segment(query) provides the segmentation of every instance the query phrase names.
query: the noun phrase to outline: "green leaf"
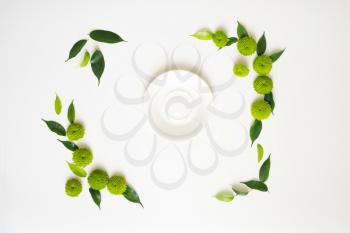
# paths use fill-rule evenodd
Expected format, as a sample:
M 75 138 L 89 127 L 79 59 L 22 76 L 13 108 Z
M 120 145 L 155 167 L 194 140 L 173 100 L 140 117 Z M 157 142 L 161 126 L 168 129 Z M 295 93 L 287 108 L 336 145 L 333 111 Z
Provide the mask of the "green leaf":
M 238 24 L 237 29 L 237 34 L 238 38 L 242 38 L 248 36 L 248 34 L 244 26 L 237 21 Z
M 105 64 L 104 58 L 102 53 L 101 51 L 97 49 L 93 54 L 90 61 L 92 70 L 98 80 L 98 85 L 100 82 L 100 80 L 104 70 Z
M 263 34 L 258 41 L 257 46 L 257 55 L 259 56 L 265 53 L 266 49 L 266 42 L 265 33 L 263 33 Z
M 264 148 L 259 144 L 257 144 L 257 150 L 258 158 L 258 162 L 260 162 L 262 160 L 264 152 Z
M 235 37 L 229 37 L 228 40 L 227 44 L 224 46 L 229 46 L 237 42 L 239 40 Z
M 66 62 L 77 55 L 85 45 L 87 41 L 86 39 L 82 39 L 82 40 L 77 41 L 72 47 L 69 53 L 69 56 L 67 60 L 66 61 Z
M 273 93 L 271 92 L 268 94 L 264 95 L 264 100 L 270 104 L 272 112 L 272 114 L 275 106 L 274 98 L 273 97 Z
M 253 145 L 254 141 L 258 138 L 262 129 L 262 122 L 259 120 L 255 120 L 250 128 L 250 135 L 251 141 L 251 145 Z
M 61 112 L 62 108 L 62 104 L 59 96 L 56 94 L 56 96 L 54 106 L 56 114 L 59 115 Z
M 231 202 L 234 198 L 234 196 L 232 192 L 226 191 L 222 191 L 224 192 L 220 192 L 215 195 L 215 198 L 220 201 L 227 202 Z
M 141 202 L 139 197 L 137 193 L 134 189 L 129 186 L 127 186 L 127 188 L 125 192 L 123 194 L 124 197 L 131 202 L 140 204 L 143 208 L 143 204 Z
M 75 144 L 72 142 L 68 141 L 64 141 L 58 140 L 59 141 L 68 149 L 72 151 L 74 151 L 78 149 L 80 148 Z
M 233 193 L 237 193 L 235 194 L 241 196 L 245 196 L 250 192 L 246 191 L 243 191 L 237 188 L 233 187 L 232 190 L 235 192 Z
M 270 159 L 270 154 L 269 157 L 265 160 L 260 169 L 259 173 L 259 177 L 260 181 L 264 182 L 267 181 L 268 177 L 269 177 L 270 165 L 271 164 Z
M 282 50 L 278 52 L 276 52 L 271 55 L 270 56 L 270 57 L 273 63 L 274 62 L 277 60 L 278 60 L 278 58 L 282 55 L 285 50 L 285 49 Z
M 101 198 L 101 194 L 99 190 L 95 190 L 90 187 L 89 190 L 91 196 L 94 202 L 99 208 L 100 210 Z
M 212 38 L 213 33 L 210 30 L 206 29 L 202 29 L 198 31 L 194 34 L 190 36 L 192 36 L 200 40 L 211 40 Z
M 71 171 L 76 175 L 80 177 L 86 177 L 87 174 L 85 170 L 82 168 L 73 163 L 71 163 L 67 162 L 68 165 Z
M 80 64 L 80 67 L 86 67 L 88 64 L 90 60 L 90 53 L 87 51 L 85 51 L 83 59 Z
M 117 34 L 113 32 L 104 30 L 93 30 L 95 31 L 91 31 L 89 35 L 92 39 L 99 42 L 110 43 L 114 43 L 123 42 L 124 40 Z
M 247 186 L 252 189 L 257 190 L 264 192 L 268 191 L 268 187 L 262 182 L 261 181 L 251 180 L 252 181 L 243 182 L 241 182 Z
M 66 131 L 64 127 L 60 124 L 58 122 L 52 121 L 47 121 L 43 119 L 42 119 L 46 124 L 50 130 L 58 135 L 62 136 L 66 136 Z
M 75 119 L 75 109 L 73 101 L 72 101 L 70 105 L 69 106 L 68 110 L 67 117 L 70 123 L 74 123 Z

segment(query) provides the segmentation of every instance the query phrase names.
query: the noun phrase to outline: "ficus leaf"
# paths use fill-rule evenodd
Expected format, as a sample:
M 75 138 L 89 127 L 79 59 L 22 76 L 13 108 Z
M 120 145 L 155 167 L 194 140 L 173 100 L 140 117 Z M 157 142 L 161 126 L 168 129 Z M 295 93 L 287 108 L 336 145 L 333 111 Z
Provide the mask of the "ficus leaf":
M 260 181 L 264 182 L 267 181 L 268 177 L 269 177 L 270 165 L 271 164 L 270 159 L 270 154 L 269 157 L 265 160 L 260 169 L 259 173 L 259 177 Z
M 282 55 L 285 50 L 284 48 L 283 50 L 276 52 L 271 55 L 270 56 L 270 57 L 273 63 L 274 62 L 277 60 L 278 60 L 278 58 Z
M 268 187 L 263 182 L 254 180 L 251 180 L 246 182 L 241 182 L 250 188 L 256 190 L 258 190 L 264 192 L 268 191 Z
M 60 124 L 58 122 L 52 121 L 47 121 L 43 119 L 42 119 L 46 124 L 50 130 L 58 135 L 63 136 L 64 136 L 66 135 L 66 131 L 64 127 Z
M 89 190 L 91 196 L 94 202 L 99 208 L 100 210 L 101 198 L 101 194 L 99 190 L 95 190 L 90 187 Z
M 143 208 L 143 205 L 140 200 L 140 199 L 136 191 L 128 185 L 126 190 L 123 194 L 124 197 L 131 202 L 140 204 Z
M 237 34 L 238 38 L 242 38 L 248 36 L 247 30 L 245 28 L 241 23 L 237 21 L 238 24 L 237 29 Z
M 261 146 L 263 145 L 257 144 L 257 150 L 258 158 L 258 162 L 260 162 L 262 160 L 264 152 L 264 148 Z
M 90 53 L 87 51 L 85 51 L 83 58 L 83 59 L 80 64 L 80 67 L 85 67 L 89 64 L 90 58 Z
M 56 94 L 56 96 L 54 106 L 55 111 L 58 116 L 61 112 L 62 108 L 62 104 L 59 96 Z
M 75 144 L 73 142 L 67 141 L 57 140 L 59 141 L 68 149 L 72 151 L 74 151 L 80 148 Z
M 250 128 L 250 135 L 251 141 L 251 145 L 253 145 L 254 141 L 258 138 L 262 129 L 262 122 L 259 120 L 255 120 Z
M 67 114 L 67 117 L 70 123 L 74 123 L 75 119 L 75 109 L 73 101 L 72 101 L 69 106 Z
M 123 42 L 124 40 L 117 34 L 113 32 L 104 30 L 93 30 L 95 31 L 91 31 L 89 35 L 92 39 L 99 42 L 110 43 L 114 43 Z
M 65 61 L 67 61 L 76 56 L 81 50 L 85 45 L 87 41 L 86 39 L 82 39 L 82 40 L 77 41 L 72 47 L 69 53 L 69 56 L 67 60 Z
M 94 74 L 98 80 L 98 85 L 100 82 L 100 80 L 104 70 L 105 64 L 104 58 L 102 53 L 101 51 L 97 49 L 92 55 L 92 56 L 90 61 L 92 70 Z
M 234 196 L 232 192 L 228 191 L 224 191 L 217 193 L 215 196 L 216 199 L 220 201 L 227 202 L 231 202 L 234 198 Z
M 212 32 L 210 30 L 206 29 L 202 29 L 198 31 L 192 35 L 190 35 L 200 40 L 211 40 L 212 38 Z
M 274 99 L 273 97 L 273 93 L 271 92 L 268 94 L 264 95 L 264 100 L 270 104 L 272 113 L 273 113 L 273 112 L 275 105 Z
M 266 42 L 265 33 L 263 33 L 263 34 L 258 41 L 257 46 L 257 47 L 256 51 L 258 56 L 259 56 L 265 53 L 266 49 Z
M 83 168 L 80 167 L 75 164 L 67 162 L 68 165 L 71 171 L 76 175 L 80 177 L 86 177 L 87 173 L 86 172 Z

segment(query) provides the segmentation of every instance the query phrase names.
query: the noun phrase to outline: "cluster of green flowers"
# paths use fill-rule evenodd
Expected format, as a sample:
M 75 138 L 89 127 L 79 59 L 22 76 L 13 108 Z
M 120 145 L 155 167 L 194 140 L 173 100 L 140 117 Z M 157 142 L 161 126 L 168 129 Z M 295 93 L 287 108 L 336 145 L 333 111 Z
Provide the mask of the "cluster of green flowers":
M 72 163 L 67 162 L 70 169 L 76 177 L 71 178 L 66 181 L 65 190 L 66 195 L 73 197 L 78 197 L 82 191 L 83 187 L 79 177 L 86 177 L 87 175 L 85 168 L 93 162 L 93 154 L 89 148 L 83 147 L 79 148 L 76 142 L 84 137 L 85 133 L 85 128 L 81 123 L 75 122 L 75 108 L 72 100 L 68 110 L 67 117 L 70 123 L 66 130 L 61 124 L 55 121 L 44 121 L 50 130 L 60 136 L 64 136 L 69 140 L 59 140 L 64 146 L 72 152 Z M 118 195 L 124 195 L 127 200 L 138 203 L 142 205 L 140 200 L 135 190 L 128 186 L 125 177 L 118 175 L 109 177 L 106 171 L 100 169 L 96 169 L 91 172 L 87 178 L 88 183 L 90 187 L 90 193 L 94 202 L 100 207 L 101 198 L 100 191 L 106 187 L 111 194 Z M 55 104 L 55 111 L 58 116 L 61 113 L 62 105 L 61 101 L 58 95 L 56 95 Z
M 213 40 L 216 46 L 220 48 L 231 45 L 237 41 L 237 49 L 240 54 L 244 56 L 248 56 L 252 55 L 256 52 L 257 55 L 253 62 L 253 69 L 258 75 L 253 83 L 254 90 L 260 95 L 263 95 L 263 98 L 260 97 L 252 103 L 250 111 L 254 119 L 254 122 L 250 130 L 250 136 L 253 144 L 259 135 L 262 128 L 261 120 L 268 119 L 274 108 L 274 102 L 272 93 L 273 87 L 273 82 L 271 78 L 267 76 L 272 71 L 272 65 L 282 54 L 284 50 L 275 53 L 269 56 L 265 54 L 266 48 L 266 43 L 265 32 L 257 42 L 252 36 L 250 36 L 244 26 L 238 22 L 237 31 L 237 37 L 228 37 L 223 31 L 219 31 L 212 33 L 208 30 L 200 30 L 192 36 L 202 40 Z M 245 182 L 241 182 L 248 188 L 266 192 L 268 189 L 265 183 L 269 175 L 270 163 L 270 157 L 267 158 L 260 168 L 259 175 L 259 180 L 252 180 Z M 249 194 L 247 190 L 243 191 L 233 187 L 233 191 L 227 191 L 216 194 L 217 199 L 228 202 L 233 200 L 235 196 L 239 195 L 243 196 Z M 244 64 L 238 63 L 234 65 L 232 72 L 238 77 L 245 77 L 249 75 L 249 68 Z M 257 147 L 258 153 L 258 161 L 259 163 L 263 156 L 263 148 L 259 143 Z

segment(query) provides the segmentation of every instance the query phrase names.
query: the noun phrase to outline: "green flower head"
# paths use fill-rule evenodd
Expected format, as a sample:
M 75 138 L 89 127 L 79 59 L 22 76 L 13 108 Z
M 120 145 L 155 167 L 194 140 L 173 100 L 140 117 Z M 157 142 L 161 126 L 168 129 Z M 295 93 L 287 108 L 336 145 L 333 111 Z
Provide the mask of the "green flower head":
M 72 197 L 76 197 L 81 193 L 82 189 L 82 185 L 80 181 L 77 179 L 73 178 L 68 180 L 67 181 L 65 185 L 65 191 L 67 195 Z
M 256 42 L 252 37 L 247 36 L 238 40 L 237 44 L 237 48 L 240 53 L 245 56 L 252 55 L 256 50 L 257 45 Z
M 273 88 L 273 83 L 272 79 L 266 76 L 258 76 L 254 81 L 253 85 L 256 92 L 260 94 L 267 94 L 271 92 Z
M 269 103 L 262 99 L 261 99 L 254 101 L 251 106 L 251 113 L 253 117 L 257 120 L 262 120 L 266 119 L 270 116 L 272 109 L 271 111 L 271 107 Z
M 109 180 L 109 178 L 107 172 L 103 170 L 97 169 L 93 171 L 92 171 L 88 177 L 88 182 L 91 188 L 96 190 L 100 190 L 105 188 Z
M 73 152 L 73 158 L 72 158 L 75 164 L 81 167 L 85 167 L 91 163 L 93 159 L 93 155 L 91 151 L 90 150 L 85 148 L 80 148 L 82 149 L 78 149 Z
M 269 73 L 271 71 L 272 67 L 272 61 L 270 57 L 265 55 L 261 55 L 261 56 L 256 57 L 253 63 L 253 67 L 256 72 L 261 75 L 265 75 Z
M 84 134 L 85 134 L 85 130 L 82 124 L 77 123 L 73 123 L 68 127 L 67 132 L 67 136 L 70 141 L 75 141 L 79 139 L 83 138 Z
M 228 40 L 228 38 L 225 32 L 221 31 L 216 31 L 212 36 L 213 41 L 217 47 L 221 48 L 225 46 L 227 44 Z
M 233 72 L 236 76 L 240 77 L 244 77 L 248 75 L 249 73 L 249 69 L 243 64 L 235 64 L 234 69 L 233 67 Z
M 125 178 L 122 176 L 114 176 L 110 178 L 108 184 L 107 183 L 107 188 L 111 194 L 119 195 L 124 193 L 125 192 L 127 188 L 127 184 Z

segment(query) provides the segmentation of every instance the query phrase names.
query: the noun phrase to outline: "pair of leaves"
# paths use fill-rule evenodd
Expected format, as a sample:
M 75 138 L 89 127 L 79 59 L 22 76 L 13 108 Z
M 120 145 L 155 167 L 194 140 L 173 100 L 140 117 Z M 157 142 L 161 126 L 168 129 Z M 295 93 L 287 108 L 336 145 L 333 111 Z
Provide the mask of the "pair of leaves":
M 253 145 L 254 141 L 258 138 L 262 129 L 262 122 L 259 120 L 255 120 L 250 128 L 250 135 L 251 141 L 251 145 Z
M 49 129 L 53 132 L 60 136 L 66 136 L 66 131 L 64 127 L 62 125 L 55 121 L 49 121 L 42 119 L 46 124 Z
M 140 204 L 143 208 L 143 205 L 140 200 L 140 199 L 136 191 L 128 185 L 126 190 L 123 194 L 124 197 L 131 202 Z
M 248 36 L 248 33 L 244 26 L 239 22 L 237 21 L 238 24 L 237 29 L 237 35 L 239 39 L 244 37 Z
M 71 171 L 76 175 L 80 177 L 86 177 L 87 174 L 85 170 L 79 166 L 75 165 L 77 164 L 67 162 L 68 165 Z

